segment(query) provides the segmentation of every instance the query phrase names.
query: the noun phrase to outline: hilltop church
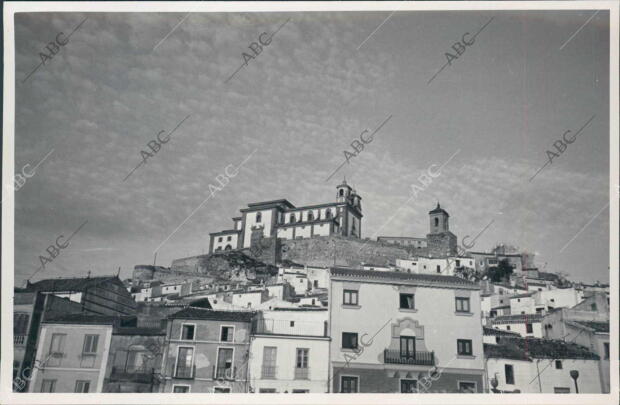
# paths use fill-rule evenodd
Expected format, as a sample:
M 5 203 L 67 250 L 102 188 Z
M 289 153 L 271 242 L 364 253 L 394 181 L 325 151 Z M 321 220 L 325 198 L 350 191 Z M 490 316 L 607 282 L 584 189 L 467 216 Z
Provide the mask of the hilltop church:
M 362 211 L 361 196 L 344 181 L 336 187 L 336 201 L 315 205 L 296 207 L 286 199 L 249 203 L 246 208 L 240 209 L 241 216 L 232 218 L 234 224 L 231 229 L 210 233 L 209 254 L 217 251 L 250 248 L 252 239 L 258 237 L 269 238 L 276 237 L 282 239 L 303 239 L 315 236 L 324 236 L 337 235 L 361 239 Z

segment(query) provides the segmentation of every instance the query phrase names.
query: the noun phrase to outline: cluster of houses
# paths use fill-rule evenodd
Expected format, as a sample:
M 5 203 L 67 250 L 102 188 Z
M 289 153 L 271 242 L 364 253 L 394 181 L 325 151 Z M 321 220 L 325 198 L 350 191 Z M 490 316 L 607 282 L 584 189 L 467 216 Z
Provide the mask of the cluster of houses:
M 200 279 L 147 284 L 137 292 L 129 281 L 122 282 L 117 276 L 43 280 L 15 290 L 14 323 L 14 390 L 24 392 L 210 392 L 214 393 L 439 392 L 609 393 L 609 292 L 607 286 L 557 286 L 555 280 L 537 284 L 541 274 L 522 273 L 521 282 L 494 283 L 429 272 L 415 273 L 403 268 L 391 271 L 362 268 L 282 266 L 270 282 L 251 285 L 200 284 Z
M 273 271 L 258 274 L 245 252 L 257 237 L 311 238 L 323 228 L 330 235 L 361 242 L 361 198 L 345 182 L 337 187 L 337 203 L 297 208 L 285 200 L 248 204 L 227 234 L 211 234 L 211 256 L 218 260 L 233 256 L 238 265 L 229 277 L 171 271 L 169 278 L 139 278 L 145 274 L 166 273 L 165 269 L 135 266 L 133 279 L 121 281 L 118 276 L 46 279 L 15 289 L 13 388 L 19 392 L 302 393 L 609 393 L 610 387 L 609 286 L 575 284 L 556 274 L 542 272 L 534 267 L 532 258 L 500 245 L 491 252 L 466 252 L 458 248 L 455 235 L 449 230 L 449 214 L 439 205 L 429 212 L 430 231 L 425 238 L 401 237 L 378 237 L 378 242 L 410 253 L 380 265 L 362 262 L 358 265 L 321 267 L 282 261 L 268 264 Z

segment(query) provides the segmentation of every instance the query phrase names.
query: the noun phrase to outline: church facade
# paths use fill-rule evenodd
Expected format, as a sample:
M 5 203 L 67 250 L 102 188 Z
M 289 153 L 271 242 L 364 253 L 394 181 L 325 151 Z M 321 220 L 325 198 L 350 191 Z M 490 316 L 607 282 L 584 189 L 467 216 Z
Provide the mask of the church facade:
M 336 189 L 336 201 L 322 204 L 297 207 L 285 199 L 249 203 L 246 208 L 240 209 L 241 216 L 232 218 L 233 224 L 231 229 L 210 233 L 209 254 L 218 251 L 251 248 L 253 239 L 258 237 L 288 239 L 303 239 L 315 236 L 324 236 L 337 235 L 356 238 L 361 238 L 361 228 L 362 216 L 361 197 L 344 180 Z

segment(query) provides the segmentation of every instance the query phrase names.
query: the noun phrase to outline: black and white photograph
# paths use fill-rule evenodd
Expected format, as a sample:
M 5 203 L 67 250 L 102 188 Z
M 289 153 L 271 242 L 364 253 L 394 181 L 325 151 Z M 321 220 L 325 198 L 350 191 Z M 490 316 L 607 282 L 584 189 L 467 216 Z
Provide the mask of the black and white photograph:
M 619 258 L 618 1 L 502 2 L 77 2 L 5 2 L 3 7 L 2 280 L 1 402 L 8 404 L 328 403 L 617 404 L 619 400 L 618 291 Z

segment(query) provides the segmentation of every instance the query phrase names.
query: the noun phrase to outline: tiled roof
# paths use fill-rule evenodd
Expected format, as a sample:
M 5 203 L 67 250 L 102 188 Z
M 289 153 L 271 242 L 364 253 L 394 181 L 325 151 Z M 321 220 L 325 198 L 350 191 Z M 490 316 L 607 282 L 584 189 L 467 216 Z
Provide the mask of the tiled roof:
M 102 315 L 97 315 L 85 313 L 78 313 L 74 314 L 68 314 L 56 316 L 46 319 L 43 323 L 73 324 L 90 324 L 113 325 L 128 325 L 135 324 L 136 320 L 136 316 L 124 316 Z
M 517 314 L 513 315 L 507 315 L 499 316 L 493 319 L 493 324 L 516 323 L 532 323 L 541 322 L 543 316 L 540 314 Z
M 463 288 L 474 289 L 479 290 L 478 284 L 472 282 L 459 277 L 442 275 L 426 274 L 419 274 L 403 272 L 389 271 L 381 271 L 363 270 L 335 267 L 330 270 L 332 276 L 343 277 L 351 279 L 357 279 L 380 280 L 388 282 L 409 281 L 420 284 L 439 285 Z
M 533 338 L 512 338 L 501 341 L 496 345 L 484 344 L 485 357 L 517 359 L 518 360 L 531 360 L 532 358 L 543 359 L 571 359 L 594 360 L 599 360 L 599 356 L 580 345 L 570 342 L 565 342 L 561 340 L 556 340 Z
M 229 311 L 206 309 L 200 308 L 188 307 L 169 316 L 170 319 L 186 319 L 209 320 L 217 320 L 243 322 L 250 322 L 256 313 L 253 311 Z
M 609 322 L 584 321 L 571 321 L 571 323 L 574 323 L 587 328 L 591 329 L 595 332 L 604 333 L 609 333 Z
M 114 330 L 113 335 L 130 335 L 145 336 L 149 336 L 166 335 L 166 331 L 164 329 L 158 328 L 134 327 L 120 327 Z
M 510 299 L 521 298 L 529 297 L 535 294 L 535 292 L 531 292 L 529 293 L 525 293 L 511 296 Z
M 49 292 L 54 291 L 58 292 L 71 291 L 82 291 L 94 285 L 106 282 L 110 282 L 116 280 L 121 281 L 115 276 L 104 276 L 102 277 L 93 277 L 71 278 L 45 279 L 28 285 L 26 290 L 33 291 L 38 291 Z
M 516 332 L 503 330 L 494 328 L 484 327 L 483 328 L 483 334 L 487 336 L 507 336 L 516 337 L 520 336 L 520 334 Z

